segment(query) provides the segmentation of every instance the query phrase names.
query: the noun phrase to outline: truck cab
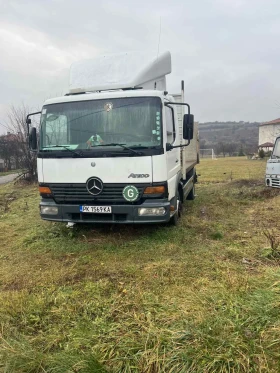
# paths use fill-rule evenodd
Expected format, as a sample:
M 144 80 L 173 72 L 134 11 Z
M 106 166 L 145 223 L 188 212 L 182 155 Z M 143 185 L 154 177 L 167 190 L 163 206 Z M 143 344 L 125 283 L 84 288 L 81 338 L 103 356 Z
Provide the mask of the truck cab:
M 267 161 L 266 172 L 266 186 L 271 187 L 280 188 L 280 136 L 278 137 L 277 137 L 275 142 L 273 152 L 272 150 L 271 158 Z
M 40 208 L 41 217 L 46 220 L 76 223 L 159 223 L 172 221 L 176 224 L 180 215 L 181 205 L 186 198 L 194 199 L 194 184 L 196 180 L 195 167 L 198 157 L 198 129 L 194 124 L 189 105 L 183 102 L 183 91 L 176 95 L 169 95 L 165 88 L 165 75 L 171 68 L 171 54 L 167 53 L 162 57 L 152 61 L 148 67 L 137 75 L 138 81 L 123 83 L 105 84 L 93 87 L 92 83 L 86 81 L 88 87 L 80 88 L 82 84 L 75 78 L 68 95 L 47 100 L 42 107 L 38 142 L 36 128 L 30 130 L 30 149 L 37 152 L 37 158 L 39 189 L 41 197 Z M 27 125 L 31 124 L 30 114 L 27 118 Z M 158 77 L 159 69 L 163 75 Z M 184 107 L 189 113 L 184 114 Z

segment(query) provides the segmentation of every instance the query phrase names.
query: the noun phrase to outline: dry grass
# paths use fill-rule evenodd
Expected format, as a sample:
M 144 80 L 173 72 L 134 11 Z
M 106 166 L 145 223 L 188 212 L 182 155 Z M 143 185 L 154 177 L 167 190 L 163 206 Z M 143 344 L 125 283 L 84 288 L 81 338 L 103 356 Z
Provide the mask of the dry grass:
M 198 167 L 199 172 L 201 175 L 201 182 L 204 183 L 210 182 L 213 183 L 217 183 L 229 181 L 237 181 L 241 179 L 246 180 L 255 180 L 259 181 L 264 179 L 264 174 L 265 170 L 266 162 L 265 160 L 249 160 L 245 157 L 234 157 L 230 158 L 224 157 L 226 158 L 218 158 L 217 160 L 205 159 L 201 159 L 201 166 Z
M 0 257 L 1 261 L 0 270 L 0 372 L 113 372 L 177 373 L 194 372 L 280 372 L 279 355 L 280 334 L 279 311 L 280 272 L 278 260 L 270 257 L 270 245 L 263 232 L 280 220 L 279 192 L 268 192 L 262 184 L 265 164 L 260 161 L 227 158 L 216 161 L 203 160 L 197 171 L 201 174 L 197 190 L 198 198 L 193 202 L 186 202 L 186 214 L 177 228 L 157 226 L 130 227 L 126 226 L 104 227 L 81 226 L 69 231 L 65 225 L 41 221 L 38 216 L 38 194 L 35 186 L 23 186 L 18 194 L 9 186 L 0 187 Z M 232 181 L 225 177 L 224 170 L 235 176 Z M 6 202 L 6 197 L 11 194 L 17 198 Z

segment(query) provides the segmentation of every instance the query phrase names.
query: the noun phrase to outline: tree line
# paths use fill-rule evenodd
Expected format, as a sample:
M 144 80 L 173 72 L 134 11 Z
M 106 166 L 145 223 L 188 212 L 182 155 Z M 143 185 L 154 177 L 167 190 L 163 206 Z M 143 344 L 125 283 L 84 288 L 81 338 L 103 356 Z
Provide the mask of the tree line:
M 36 154 L 30 152 L 28 144 L 28 136 L 26 122 L 26 117 L 29 111 L 25 104 L 20 107 L 11 106 L 7 116 L 7 123 L 5 123 L 5 127 L 8 131 L 6 135 L 0 135 L 0 157 L 4 162 L 4 168 L 8 171 L 12 169 L 12 168 L 21 169 L 26 172 L 29 178 L 33 179 L 37 177 L 36 158 Z

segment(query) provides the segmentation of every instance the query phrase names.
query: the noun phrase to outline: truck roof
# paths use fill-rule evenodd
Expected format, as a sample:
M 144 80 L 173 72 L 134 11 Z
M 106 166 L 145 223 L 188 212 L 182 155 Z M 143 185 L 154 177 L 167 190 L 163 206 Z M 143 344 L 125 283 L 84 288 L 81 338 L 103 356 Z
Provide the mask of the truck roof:
M 155 90 L 144 90 L 140 89 L 138 90 L 123 90 L 109 91 L 89 93 L 67 95 L 59 97 L 49 99 L 44 102 L 44 105 L 56 104 L 57 103 L 72 102 L 92 100 L 97 100 L 118 98 L 141 97 L 155 97 L 166 98 L 163 91 Z

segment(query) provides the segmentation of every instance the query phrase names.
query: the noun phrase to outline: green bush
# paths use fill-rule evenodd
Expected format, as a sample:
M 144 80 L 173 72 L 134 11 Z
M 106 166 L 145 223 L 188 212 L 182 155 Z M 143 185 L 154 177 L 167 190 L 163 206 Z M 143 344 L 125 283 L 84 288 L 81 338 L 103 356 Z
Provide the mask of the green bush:
M 262 160 L 265 156 L 265 153 L 263 149 L 260 149 L 258 153 L 259 156 Z

